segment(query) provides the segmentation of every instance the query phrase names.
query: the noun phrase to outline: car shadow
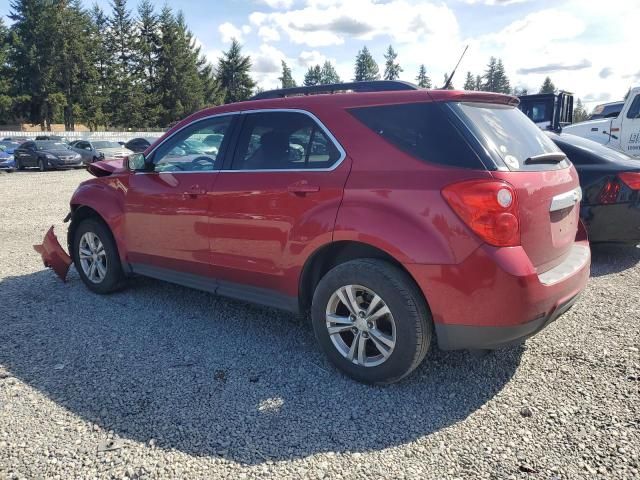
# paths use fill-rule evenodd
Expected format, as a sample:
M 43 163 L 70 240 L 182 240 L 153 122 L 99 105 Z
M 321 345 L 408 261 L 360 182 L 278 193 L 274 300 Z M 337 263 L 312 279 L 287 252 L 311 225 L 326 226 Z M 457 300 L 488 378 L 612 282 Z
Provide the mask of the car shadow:
M 592 255 L 591 276 L 598 277 L 622 272 L 637 265 L 640 261 L 640 249 L 634 246 L 610 244 L 595 244 L 591 246 Z
M 409 442 L 461 421 L 492 399 L 514 375 L 525 347 L 515 347 L 479 357 L 466 352 L 445 353 L 433 348 L 424 363 L 405 382 L 385 387 L 366 386 L 350 380 L 334 369 L 317 349 L 311 328 L 291 315 L 230 300 L 148 279 L 133 279 L 127 291 L 108 296 L 90 294 L 72 268 L 68 283 L 59 282 L 49 270 L 0 280 L 0 364 L 13 376 L 33 387 L 70 412 L 115 433 L 118 437 L 200 456 L 219 456 L 245 464 L 305 457 L 322 452 L 360 452 L 384 449 Z

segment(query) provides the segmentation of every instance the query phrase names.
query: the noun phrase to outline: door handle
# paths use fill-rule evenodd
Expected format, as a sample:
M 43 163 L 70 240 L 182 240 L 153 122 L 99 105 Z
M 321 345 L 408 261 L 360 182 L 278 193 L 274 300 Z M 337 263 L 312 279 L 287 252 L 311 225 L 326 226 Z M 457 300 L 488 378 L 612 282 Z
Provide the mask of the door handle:
M 297 195 L 303 196 L 309 193 L 319 192 L 320 187 L 316 185 L 312 185 L 305 183 L 299 182 L 301 183 L 295 183 L 287 187 L 288 192 L 292 194 Z
M 201 187 L 198 185 L 194 185 L 190 187 L 189 187 L 187 191 L 183 192 L 183 197 L 186 198 L 196 198 L 200 195 L 202 195 L 206 194 L 206 190 Z

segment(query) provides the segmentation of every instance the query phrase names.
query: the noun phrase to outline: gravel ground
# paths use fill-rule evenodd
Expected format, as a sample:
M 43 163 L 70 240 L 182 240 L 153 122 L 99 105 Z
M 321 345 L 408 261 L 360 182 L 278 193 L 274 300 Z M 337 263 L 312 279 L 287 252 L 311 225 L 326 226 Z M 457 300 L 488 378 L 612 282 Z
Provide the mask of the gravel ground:
M 640 306 L 640 249 L 611 248 L 594 251 L 593 276 L 581 300 L 569 313 L 521 347 L 499 351 L 480 358 L 465 352 L 430 352 L 424 364 L 406 381 L 384 389 L 353 383 L 330 366 L 316 348 L 311 329 L 292 316 L 148 279 L 135 279 L 126 291 L 105 298 L 88 292 L 73 269 L 67 285 L 43 268 L 31 245 L 40 241 L 51 223 L 63 239 L 68 200 L 77 183 L 88 176 L 84 171 L 0 174 L 0 190 L 4 199 L 0 218 L 0 478 L 419 478 L 640 478 Z

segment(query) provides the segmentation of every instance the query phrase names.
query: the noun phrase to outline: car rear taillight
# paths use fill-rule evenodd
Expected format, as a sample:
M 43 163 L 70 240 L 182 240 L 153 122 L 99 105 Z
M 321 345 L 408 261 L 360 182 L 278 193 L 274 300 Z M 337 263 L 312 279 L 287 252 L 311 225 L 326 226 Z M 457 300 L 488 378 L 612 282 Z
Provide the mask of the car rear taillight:
M 466 223 L 469 228 L 488 244 L 501 247 L 520 245 L 520 233 L 517 200 L 514 188 L 505 182 L 496 180 L 472 180 L 456 183 L 445 187 L 442 191 L 442 195 L 459 217 Z
M 621 186 L 619 182 L 615 179 L 608 179 L 607 182 L 602 189 L 600 193 L 599 199 L 601 204 L 609 204 L 616 203 L 617 201 Z
M 621 180 L 632 190 L 640 190 L 640 172 L 625 172 L 618 175 Z

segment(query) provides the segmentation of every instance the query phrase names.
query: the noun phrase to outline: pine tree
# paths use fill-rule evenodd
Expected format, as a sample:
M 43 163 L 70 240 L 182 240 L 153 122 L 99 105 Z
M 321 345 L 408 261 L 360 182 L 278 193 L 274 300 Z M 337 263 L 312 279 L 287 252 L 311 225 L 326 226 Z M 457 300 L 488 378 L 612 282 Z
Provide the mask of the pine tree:
M 384 76 L 384 80 L 397 80 L 403 70 L 397 62 L 396 63 L 397 53 L 390 44 L 384 56 L 386 60 Z
M 478 91 L 482 91 L 483 87 L 482 81 L 482 77 L 480 75 L 476 75 L 475 80 L 475 86 L 474 90 Z
M 326 60 L 323 65 L 320 72 L 320 84 L 328 84 L 341 83 L 341 80 L 334 66 L 330 61 Z
M 224 52 L 218 63 L 218 78 L 220 87 L 223 92 L 225 103 L 235 102 L 248 99 L 251 95 L 256 84 L 250 76 L 251 62 L 250 57 L 242 55 L 242 48 L 239 42 L 234 38 L 228 51 Z
M 100 7 L 96 3 L 90 12 L 91 22 L 91 31 L 88 37 L 89 44 L 90 60 L 93 65 L 95 76 L 89 87 L 90 94 L 86 102 L 83 114 L 83 119 L 92 130 L 97 130 L 99 126 L 110 124 L 107 101 L 110 96 L 109 72 L 110 58 L 109 52 L 103 38 L 104 33 L 107 29 L 108 19 Z
M 432 85 L 431 80 L 427 74 L 426 69 L 424 64 L 421 64 L 419 70 L 418 75 L 416 78 L 417 83 L 418 87 L 423 88 L 428 88 L 428 89 L 432 88 Z
M 111 124 L 120 127 L 139 127 L 144 121 L 144 113 L 142 109 L 142 92 L 138 75 L 139 69 L 136 64 L 137 58 L 135 58 L 137 39 L 134 22 L 128 9 L 126 0 L 112 0 L 112 14 L 108 19 L 106 35 L 106 43 L 110 58 L 110 64 L 108 70 L 108 81 L 110 85 L 110 94 L 107 102 Z
M 539 93 L 556 93 L 556 88 L 549 77 L 547 76 L 544 81 L 543 84 L 540 89 Z
M 511 88 L 509 80 L 506 74 L 502 60 L 498 59 L 496 64 L 494 81 L 495 83 L 495 92 L 499 93 L 508 94 L 511 92 Z
M 489 92 L 496 92 L 498 87 L 497 84 L 496 74 L 497 66 L 497 62 L 496 58 L 492 56 L 482 78 L 483 79 L 482 90 Z
M 155 126 L 159 125 L 160 110 L 158 89 L 156 83 L 157 79 L 157 56 L 160 44 L 159 19 L 150 0 L 143 0 L 138 6 L 137 12 L 138 16 L 137 21 L 139 33 L 136 38 L 137 42 L 135 46 L 136 66 L 136 77 L 140 79 L 143 96 L 142 102 L 145 113 L 145 126 Z
M 12 116 L 12 111 L 13 101 L 10 90 L 11 86 L 9 79 L 10 72 L 7 63 L 9 48 L 9 31 L 1 17 L 0 19 L 0 124 L 7 123 Z
M 362 50 L 359 51 L 356 57 L 354 81 L 366 81 L 379 80 L 380 78 L 379 69 L 377 64 L 371 55 L 367 47 L 365 45 Z
M 476 82 L 471 72 L 467 72 L 466 78 L 465 81 L 463 88 L 465 90 L 472 91 L 476 89 Z
M 49 128 L 53 115 L 51 100 L 55 99 L 49 96 L 56 93 L 53 86 L 55 79 L 55 38 L 56 32 L 52 32 L 51 27 L 55 22 L 55 9 L 53 3 L 36 0 L 14 0 L 10 5 L 11 11 L 9 18 L 14 22 L 10 29 L 11 39 L 11 45 L 8 58 L 8 66 L 13 72 L 13 88 L 16 99 L 16 109 L 14 113 L 19 117 L 30 121 L 34 124 L 40 124 L 43 130 Z
M 292 72 L 290 68 L 284 60 L 281 61 L 282 67 L 282 75 L 278 79 L 281 83 L 281 88 L 292 88 L 298 86 L 292 76 Z
M 586 121 L 588 118 L 588 114 L 581 100 L 581 99 L 578 98 L 576 105 L 573 112 L 573 122 L 577 123 L 579 122 Z
M 322 71 L 319 65 L 310 66 L 305 75 L 303 82 L 304 86 L 309 86 L 320 85 L 322 81 Z

